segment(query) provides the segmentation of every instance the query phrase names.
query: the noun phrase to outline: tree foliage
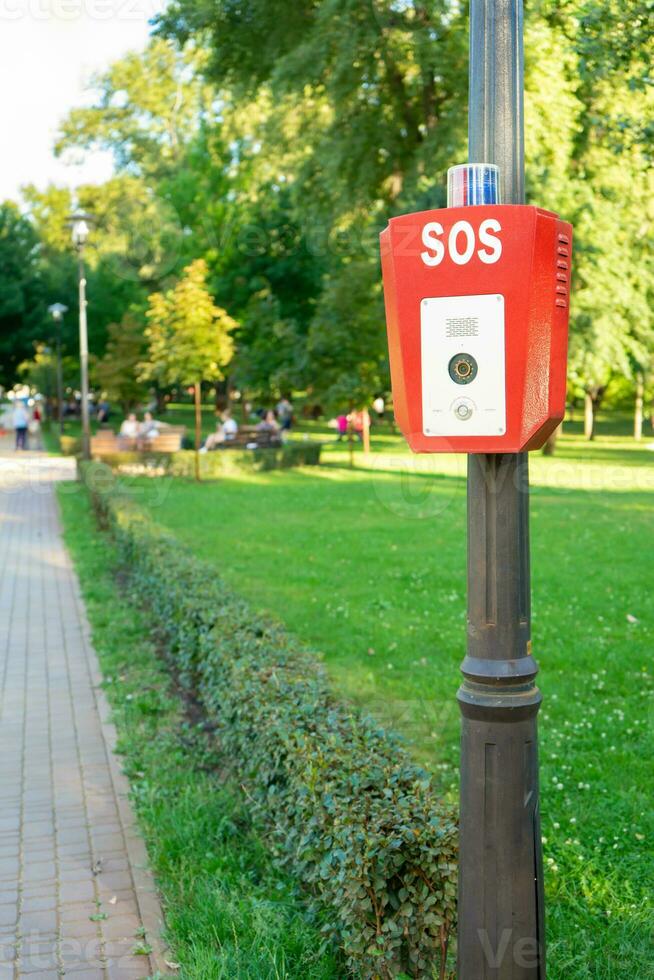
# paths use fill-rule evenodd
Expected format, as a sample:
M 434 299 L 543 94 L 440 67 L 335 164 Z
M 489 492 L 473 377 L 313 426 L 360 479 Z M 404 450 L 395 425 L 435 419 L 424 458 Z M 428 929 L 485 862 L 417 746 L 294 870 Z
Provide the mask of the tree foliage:
M 179 41 L 211 37 L 208 73 L 224 100 L 223 123 L 231 138 L 238 192 L 261 205 L 272 188 L 285 186 L 293 220 L 321 278 L 320 286 L 308 296 L 310 309 L 304 312 L 306 343 L 295 347 L 298 355 L 281 373 L 273 360 L 271 378 L 290 377 L 327 400 L 352 394 L 358 400 L 388 387 L 383 316 L 379 295 L 368 310 L 355 296 L 349 310 L 343 309 L 349 283 L 364 284 L 364 295 L 371 296 L 379 279 L 376 239 L 388 215 L 413 207 L 445 202 L 434 178 L 464 149 L 466 18 L 449 2 L 395 4 L 378 0 L 363 4 L 349 0 L 236 5 L 216 1 L 198 5 L 182 1 L 170 7 L 159 29 Z M 263 294 L 266 323 L 279 299 L 276 289 Z M 290 336 L 288 319 L 283 313 L 276 320 L 276 332 L 284 341 Z M 248 351 L 261 352 L 263 331 L 257 331 L 255 344 L 248 336 Z M 330 298 L 338 297 L 339 314 L 329 308 Z M 363 351 L 368 366 L 362 374 L 358 359 Z
M 95 380 L 109 398 L 116 401 L 127 411 L 135 407 L 146 393 L 146 389 L 139 376 L 139 366 L 145 351 L 144 329 L 142 320 L 133 313 L 127 312 L 119 323 L 111 324 L 108 329 L 109 338 L 104 356 L 95 363 L 93 372 Z
M 225 370 L 233 355 L 233 339 L 231 335 L 237 324 L 223 309 L 217 306 L 206 285 L 208 270 L 204 260 L 197 260 L 185 269 L 182 277 L 175 287 L 165 293 L 152 294 L 147 314 L 148 324 L 145 332 L 147 353 L 139 372 L 141 380 L 158 382 L 162 387 L 178 384 L 189 386 L 205 381 L 224 379 Z
M 128 55 L 93 81 L 93 99 L 62 122 L 58 151 L 111 150 L 117 173 L 106 185 L 79 188 L 79 204 L 97 215 L 99 225 L 89 252 L 90 349 L 101 358 L 110 339 L 109 328 L 129 310 L 144 314 L 150 293 L 165 295 L 183 268 L 200 259 L 206 262 L 209 292 L 237 319 L 231 375 L 235 384 L 262 401 L 298 387 L 336 409 L 352 399 L 362 403 L 389 385 L 377 239 L 389 216 L 445 204 L 445 169 L 466 157 L 467 5 L 451 0 L 172 0 L 157 22 L 157 33 L 143 55 Z M 571 367 L 574 390 L 600 386 L 617 374 L 632 379 L 651 365 L 654 346 L 651 285 L 654 280 L 652 130 L 654 114 L 652 0 L 539 0 L 528 7 L 526 21 L 527 198 L 567 216 L 575 225 L 575 274 L 572 307 Z M 75 350 L 76 270 L 65 221 L 73 203 L 68 190 L 26 190 L 37 240 L 27 265 L 48 296 L 71 307 L 63 340 L 69 352 Z M 49 325 L 31 300 L 16 321 L 17 364 L 36 340 L 47 341 Z
M 35 350 L 35 342 L 42 333 L 41 329 L 47 317 L 42 275 L 38 253 L 38 239 L 33 226 L 28 219 L 21 215 L 17 207 L 10 203 L 0 204 L 0 384 L 8 386 L 15 382 L 18 365 L 32 356 Z
M 173 45 L 161 39 L 154 39 L 142 53 L 134 52 L 117 61 L 104 73 L 93 78 L 90 85 L 97 94 L 95 104 L 73 110 L 64 121 L 56 145 L 57 152 L 73 149 L 102 149 L 113 153 L 118 171 L 147 177 L 153 183 L 177 168 L 182 162 L 185 148 L 211 112 L 213 97 L 211 88 L 203 82 L 201 70 L 204 58 L 200 49 L 194 47 L 178 52 Z
M 287 184 L 298 223 L 326 242 L 324 280 L 316 300 L 297 376 L 329 399 L 348 389 L 368 398 L 374 386 L 387 387 L 383 315 L 373 295 L 380 278 L 375 250 L 369 247 L 386 218 L 394 213 L 442 204 L 445 167 L 465 157 L 465 129 L 467 20 L 462 6 L 450 2 L 318 0 L 234 4 L 220 0 L 176 0 L 159 20 L 159 31 L 182 42 L 201 39 L 208 48 L 207 72 L 226 101 L 225 119 L 238 145 L 238 166 L 252 187 L 262 187 L 275 171 Z M 653 347 L 651 307 L 651 191 L 652 45 L 650 0 L 599 3 L 589 0 L 542 1 L 528 11 L 526 88 L 528 189 L 530 200 L 560 211 L 575 222 L 577 250 L 572 327 L 572 370 L 595 381 L 605 373 L 631 373 Z M 346 250 L 335 247 L 340 235 L 348 238 Z M 347 292 L 355 282 L 359 293 Z
M 46 344 L 38 343 L 31 358 L 19 364 L 17 372 L 23 382 L 43 395 L 47 401 L 57 397 L 57 361 L 56 352 Z

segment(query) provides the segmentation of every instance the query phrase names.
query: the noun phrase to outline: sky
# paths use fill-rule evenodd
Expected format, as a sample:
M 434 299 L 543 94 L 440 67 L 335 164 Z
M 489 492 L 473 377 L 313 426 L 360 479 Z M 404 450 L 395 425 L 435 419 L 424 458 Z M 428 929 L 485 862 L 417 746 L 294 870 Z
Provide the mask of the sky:
M 142 49 L 147 42 L 150 19 L 163 8 L 165 0 L 0 0 L 0 201 L 7 199 L 19 200 L 21 186 L 32 182 L 41 188 L 52 182 L 73 187 L 83 182 L 102 182 L 112 173 L 111 157 L 107 154 L 95 153 L 66 160 L 55 160 L 53 147 L 59 124 L 71 108 L 88 103 L 91 97 L 85 89 L 92 74 L 101 70 L 128 51 Z

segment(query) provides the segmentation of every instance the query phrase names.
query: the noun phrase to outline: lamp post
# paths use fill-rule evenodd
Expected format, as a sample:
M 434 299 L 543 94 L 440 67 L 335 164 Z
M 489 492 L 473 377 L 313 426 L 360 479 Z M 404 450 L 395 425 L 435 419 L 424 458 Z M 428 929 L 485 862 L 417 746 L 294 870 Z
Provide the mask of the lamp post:
M 56 325 L 56 345 L 57 367 L 57 394 L 58 418 L 60 433 L 63 434 L 64 428 L 63 401 L 63 383 L 62 360 L 62 330 L 63 318 L 69 308 L 63 304 L 57 303 L 51 305 L 48 309 Z
M 90 215 L 82 213 L 77 213 L 71 216 L 70 223 L 72 230 L 72 240 L 78 254 L 79 268 L 79 332 L 81 379 L 82 450 L 82 455 L 85 460 L 90 459 L 90 427 L 89 404 L 88 351 L 87 305 L 86 292 L 86 278 L 84 258 L 84 252 L 90 233 L 90 227 L 93 221 Z
M 471 454 L 468 465 L 469 590 L 468 609 L 468 654 L 463 664 L 464 682 L 458 695 L 463 717 L 461 790 L 461 855 L 459 905 L 459 980 L 546 980 L 542 852 L 540 826 L 537 717 L 542 697 L 535 683 L 538 667 L 532 655 L 530 624 L 529 476 L 527 454 L 488 455 Z M 523 0 L 471 0 L 469 160 L 499 165 L 505 204 L 524 204 L 523 53 Z

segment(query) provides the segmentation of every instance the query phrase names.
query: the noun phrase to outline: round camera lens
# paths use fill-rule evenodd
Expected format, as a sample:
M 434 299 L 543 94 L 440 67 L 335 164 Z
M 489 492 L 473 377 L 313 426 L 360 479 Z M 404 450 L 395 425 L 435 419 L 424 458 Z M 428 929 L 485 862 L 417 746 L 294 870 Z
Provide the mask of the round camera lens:
M 457 384 L 464 385 L 471 383 L 476 378 L 478 371 L 478 365 L 476 360 L 472 355 L 465 353 L 461 353 L 454 356 L 451 360 L 449 366 L 449 373 L 452 380 Z

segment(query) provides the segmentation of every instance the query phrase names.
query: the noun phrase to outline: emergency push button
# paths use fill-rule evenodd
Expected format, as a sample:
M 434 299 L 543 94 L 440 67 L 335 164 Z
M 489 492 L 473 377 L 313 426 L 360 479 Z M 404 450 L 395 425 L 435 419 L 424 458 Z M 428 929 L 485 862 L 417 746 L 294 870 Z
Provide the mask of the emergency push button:
M 474 410 L 473 404 L 466 399 L 463 399 L 454 404 L 454 415 L 461 421 L 467 421 L 472 417 Z

